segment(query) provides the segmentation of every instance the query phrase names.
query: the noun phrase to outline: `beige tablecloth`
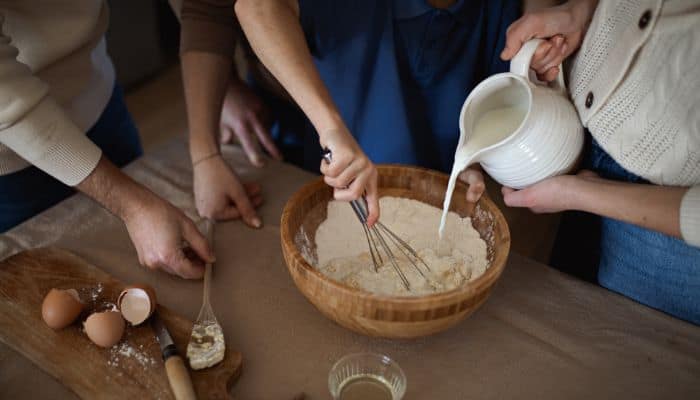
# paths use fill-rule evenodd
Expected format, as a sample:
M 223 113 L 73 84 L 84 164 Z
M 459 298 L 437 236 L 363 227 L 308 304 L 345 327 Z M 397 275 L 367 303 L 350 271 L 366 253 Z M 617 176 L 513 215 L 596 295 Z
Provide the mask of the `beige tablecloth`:
M 341 328 L 318 313 L 296 289 L 285 268 L 279 244 L 279 216 L 288 196 L 314 176 L 285 164 L 273 163 L 261 170 L 249 167 L 239 151 L 230 147 L 225 153 L 245 179 L 262 181 L 266 202 L 261 211 L 266 227 L 252 231 L 236 221 L 217 226 L 217 265 L 213 287 L 213 305 L 225 330 L 227 345 L 242 351 L 245 361 L 243 374 L 232 390 L 237 399 L 290 399 L 304 391 L 309 399 L 328 399 L 327 374 L 334 361 L 348 353 L 362 351 L 384 352 L 399 362 L 408 376 L 408 399 L 700 399 L 700 328 L 670 317 L 598 287 L 577 281 L 534 261 L 512 253 L 501 282 L 483 308 L 452 330 L 416 341 L 391 341 L 364 337 Z M 160 302 L 194 320 L 200 304 L 201 284 L 147 271 L 138 266 L 136 255 L 121 223 L 82 195 L 73 197 L 0 237 L 0 258 L 29 247 L 56 245 L 71 250 L 125 282 L 146 281 L 156 288 Z M 128 167 L 128 173 L 191 214 L 191 172 L 184 142 L 177 140 Z M 5 345 L 0 345 L 0 399 L 59 399 L 75 397 L 67 389 Z

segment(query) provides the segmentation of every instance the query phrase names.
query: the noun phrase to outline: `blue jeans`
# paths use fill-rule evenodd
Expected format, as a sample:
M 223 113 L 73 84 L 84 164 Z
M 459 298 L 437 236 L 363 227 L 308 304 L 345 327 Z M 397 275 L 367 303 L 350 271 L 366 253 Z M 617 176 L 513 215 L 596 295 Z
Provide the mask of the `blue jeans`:
M 49 175 L 35 167 L 31 166 L 11 174 L 0 176 L 0 233 L 5 231 L 61 201 L 74 193 L 74 189 L 63 184 Z M 137 129 L 125 105 L 121 88 L 116 84 L 107 105 L 98 120 L 87 133 L 88 138 L 101 148 L 104 156 L 121 168 L 143 154 Z
M 567 213 L 562 219 L 552 258 L 552 265 L 565 271 L 587 278 L 594 276 L 597 268 L 597 282 L 604 287 L 674 316 L 700 325 L 700 248 L 688 245 L 684 241 L 667 235 L 613 219 L 582 213 Z M 595 141 L 591 140 L 584 164 L 585 168 L 593 170 L 606 179 L 648 184 L 645 180 L 627 171 L 611 158 Z

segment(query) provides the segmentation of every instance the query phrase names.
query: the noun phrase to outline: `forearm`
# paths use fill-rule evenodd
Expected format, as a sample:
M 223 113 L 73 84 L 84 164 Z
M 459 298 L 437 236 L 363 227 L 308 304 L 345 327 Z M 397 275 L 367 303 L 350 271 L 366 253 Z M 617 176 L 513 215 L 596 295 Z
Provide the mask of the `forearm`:
M 190 152 L 193 162 L 218 151 L 219 147 L 217 136 L 223 101 L 228 83 L 230 78 L 232 62 L 230 58 L 218 54 L 193 51 L 182 53 L 181 58 L 189 128 Z
M 623 221 L 676 237 L 681 237 L 680 226 L 680 206 L 684 195 L 688 189 L 684 187 L 675 187 L 646 184 L 637 184 L 593 178 L 576 180 L 576 188 L 570 192 L 571 208 Z
M 289 93 L 310 120 L 320 135 L 337 128 L 343 125 L 341 118 L 314 64 L 299 21 L 298 3 L 293 0 L 282 1 L 262 0 L 239 0 L 235 5 L 236 14 L 252 48 L 264 65 Z
M 154 194 L 146 188 L 136 182 L 111 163 L 109 160 L 102 156 L 94 170 L 80 183 L 75 187 L 80 191 L 90 197 L 112 213 L 125 221 L 137 213 L 138 208 L 145 202 L 154 198 Z

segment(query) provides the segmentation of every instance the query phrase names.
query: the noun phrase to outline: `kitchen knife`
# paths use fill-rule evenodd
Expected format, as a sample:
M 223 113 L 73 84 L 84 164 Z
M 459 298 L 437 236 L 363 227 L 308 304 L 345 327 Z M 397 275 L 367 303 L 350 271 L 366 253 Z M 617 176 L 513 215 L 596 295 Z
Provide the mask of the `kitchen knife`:
M 165 366 L 167 376 L 174 396 L 176 400 L 196 400 L 196 396 L 190 376 L 182 357 L 178 354 L 177 349 L 168 331 L 163 322 L 159 317 L 156 311 L 150 318 L 152 327 L 154 331 L 161 350 Z

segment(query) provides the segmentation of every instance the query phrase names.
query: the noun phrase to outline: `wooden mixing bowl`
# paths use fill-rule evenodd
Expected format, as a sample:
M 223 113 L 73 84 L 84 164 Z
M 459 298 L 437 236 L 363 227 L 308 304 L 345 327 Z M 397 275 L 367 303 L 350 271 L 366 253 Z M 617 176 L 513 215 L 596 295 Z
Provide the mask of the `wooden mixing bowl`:
M 445 292 L 423 296 L 413 297 L 380 295 L 350 287 L 326 277 L 310 263 L 316 261 L 315 234 L 318 225 L 326 218 L 327 204 L 332 198 L 332 189 L 319 179 L 304 186 L 288 200 L 281 218 L 281 240 L 284 257 L 289 271 L 297 287 L 310 302 L 323 314 L 343 326 L 356 332 L 372 336 L 391 338 L 416 338 L 445 330 L 467 317 L 484 303 L 504 269 L 510 246 L 510 233 L 504 217 L 495 204 L 485 194 L 475 207 L 466 201 L 466 185 L 460 182 L 457 186 L 450 209 L 463 217 L 471 216 L 473 225 L 487 243 L 490 266 L 482 276 L 455 289 Z M 442 173 L 421 168 L 395 165 L 378 165 L 380 195 L 410 198 L 441 208 L 449 177 Z M 436 220 L 435 233 L 438 228 Z

